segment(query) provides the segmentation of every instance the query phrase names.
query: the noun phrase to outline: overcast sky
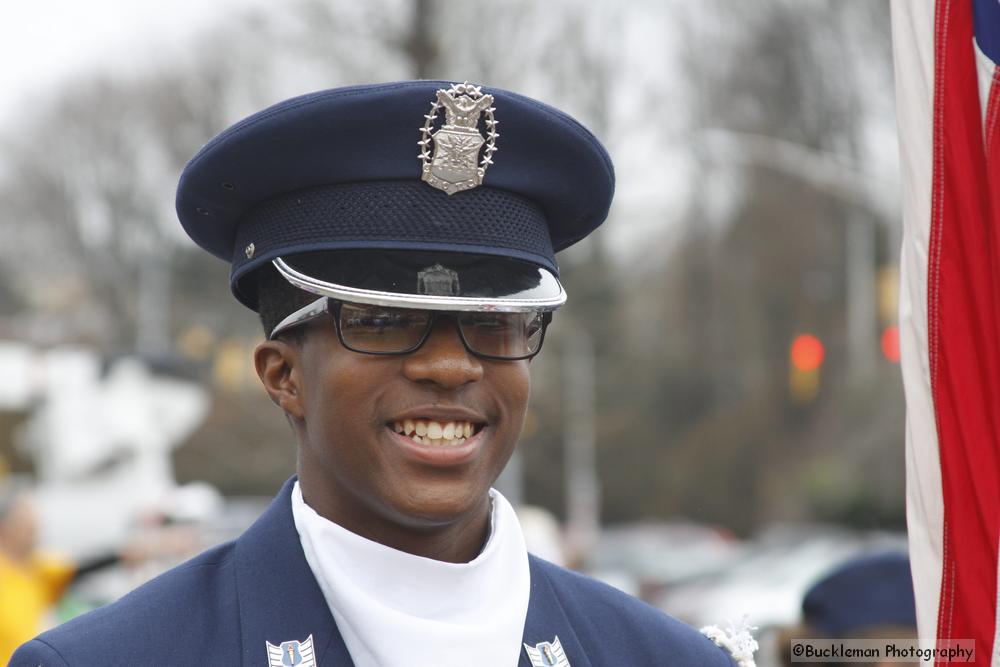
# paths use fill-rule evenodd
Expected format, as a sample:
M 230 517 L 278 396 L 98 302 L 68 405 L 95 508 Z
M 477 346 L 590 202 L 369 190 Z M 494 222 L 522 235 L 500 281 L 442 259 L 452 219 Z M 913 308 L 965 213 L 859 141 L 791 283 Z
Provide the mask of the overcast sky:
M 0 124 L 11 126 L 32 114 L 23 110 L 45 102 L 75 77 L 102 71 L 118 77 L 139 74 L 175 59 L 211 25 L 252 7 L 265 5 L 264 0 L 173 0 L 169 3 L 146 0 L 36 0 L 32 2 L 8 0 L 0 13 Z M 620 190 L 644 189 L 643 179 L 626 178 Z M 661 185 L 650 195 L 659 200 L 668 194 L 676 197 L 677 189 L 664 189 Z M 620 175 L 628 175 L 628 164 L 623 159 L 618 166 Z M 638 156 L 645 156 L 644 144 L 632 147 Z M 670 62 L 666 57 L 646 58 L 646 62 Z M 641 22 L 631 21 L 630 29 L 642 28 Z M 643 222 L 636 218 L 632 224 L 640 228 Z M 662 162 L 665 157 L 662 153 L 653 162 Z M 660 38 L 645 42 L 656 45 Z M 662 30 L 662 25 L 655 25 L 652 30 Z M 632 45 L 644 40 L 628 40 Z
M 7 0 L 0 10 L 0 122 L 8 120 L 17 107 L 31 103 L 74 75 L 98 67 L 125 74 L 156 65 L 193 38 L 202 29 L 237 8 L 261 4 L 260 0 L 172 0 L 168 2 L 153 2 L 149 0 Z
M 5 0 L 0 13 L 0 125 L 10 125 L 32 114 L 23 110 L 44 102 L 75 76 L 102 71 L 115 75 L 137 74 L 174 60 L 213 24 L 257 6 L 264 6 L 266 0 L 173 0 L 164 3 L 146 0 Z M 632 248 L 634 238 L 655 227 L 659 228 L 684 213 L 683 196 L 689 189 L 682 176 L 690 171 L 685 161 L 690 142 L 700 140 L 697 136 L 682 137 L 679 144 L 666 146 L 649 142 L 641 132 L 619 139 L 614 147 L 619 181 L 617 205 L 629 220 L 629 233 L 615 234 L 615 244 Z M 627 36 L 621 58 L 629 63 L 626 71 L 637 72 L 643 64 L 661 68 L 675 59 L 658 51 L 666 48 L 674 21 L 669 11 L 662 11 L 655 1 L 634 4 L 625 28 Z M 895 131 L 891 116 L 872 126 L 870 167 L 878 171 L 894 171 L 896 158 Z M 727 200 L 723 193 L 702 191 L 707 200 Z M 679 72 L 665 79 L 679 84 L 684 79 Z M 716 189 L 730 187 L 724 179 L 715 179 Z M 685 99 L 679 92 L 672 99 Z

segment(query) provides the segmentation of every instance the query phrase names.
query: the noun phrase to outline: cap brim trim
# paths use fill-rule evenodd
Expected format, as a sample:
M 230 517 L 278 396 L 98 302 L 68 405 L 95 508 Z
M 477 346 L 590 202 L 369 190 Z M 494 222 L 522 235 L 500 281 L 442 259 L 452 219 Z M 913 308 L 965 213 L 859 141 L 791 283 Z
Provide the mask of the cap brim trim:
M 272 260 L 272 264 L 281 276 L 292 285 L 310 293 L 356 303 L 374 305 L 446 311 L 473 312 L 511 312 L 554 311 L 566 302 L 567 295 L 558 279 L 552 276 L 559 288 L 559 293 L 551 297 L 531 299 L 494 297 L 486 298 L 409 294 L 363 289 L 321 280 L 298 271 L 287 264 L 280 256 Z

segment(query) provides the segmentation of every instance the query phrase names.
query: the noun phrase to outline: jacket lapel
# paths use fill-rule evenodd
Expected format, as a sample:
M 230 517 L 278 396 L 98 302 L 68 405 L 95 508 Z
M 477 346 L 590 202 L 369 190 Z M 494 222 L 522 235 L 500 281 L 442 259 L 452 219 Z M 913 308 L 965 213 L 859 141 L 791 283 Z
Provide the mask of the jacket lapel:
M 288 641 L 303 641 L 312 635 L 317 665 L 333 667 L 355 667 L 351 659 L 324 597 L 306 561 L 292 517 L 290 496 L 295 477 L 287 481 L 266 511 L 236 542 L 235 553 L 236 582 L 242 629 L 242 663 L 247 667 L 268 667 L 267 641 L 276 646 Z M 592 667 L 545 572 L 539 567 L 535 557 L 529 555 L 531 586 L 529 604 L 522 642 L 533 647 L 540 642 L 551 642 L 558 637 L 571 667 Z M 533 667 L 522 645 L 518 667 Z
M 534 556 L 529 555 L 531 589 L 523 639 L 523 644 L 533 647 L 542 642 L 552 642 L 558 637 L 570 667 L 592 667 L 547 576 Z M 518 667 L 533 667 L 530 658 L 522 645 Z
M 325 599 L 305 558 L 292 516 L 290 496 L 295 477 L 287 481 L 266 511 L 236 542 L 235 551 L 236 582 L 242 629 L 242 665 L 249 666 L 268 666 L 267 641 L 275 646 L 288 641 L 305 641 L 311 634 L 317 665 L 336 667 L 354 667 Z

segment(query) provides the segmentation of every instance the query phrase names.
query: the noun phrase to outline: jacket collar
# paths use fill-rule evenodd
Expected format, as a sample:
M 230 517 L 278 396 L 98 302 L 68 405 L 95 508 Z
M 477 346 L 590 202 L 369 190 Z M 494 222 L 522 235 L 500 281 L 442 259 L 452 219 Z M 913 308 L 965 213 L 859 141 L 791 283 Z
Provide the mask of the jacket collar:
M 291 490 L 296 478 L 291 477 L 265 512 L 236 542 L 235 553 L 236 581 L 240 612 L 242 643 L 242 663 L 247 666 L 268 666 L 266 641 L 276 646 L 287 641 L 303 641 L 312 635 L 317 665 L 354 666 L 324 597 L 305 558 L 291 512 Z M 557 635 L 572 667 L 591 667 L 589 662 L 545 570 L 547 566 L 537 558 L 529 555 L 531 593 L 522 642 L 532 647 L 541 642 L 551 642 Z M 530 661 L 522 645 L 518 667 L 531 667 Z
M 533 647 L 542 642 L 553 642 L 557 636 L 571 667 L 592 667 L 545 569 L 556 567 L 534 556 L 529 554 L 529 563 L 531 582 L 531 593 L 522 641 L 525 645 Z M 532 667 L 528 654 L 522 645 L 518 667 Z
M 243 666 L 268 665 L 266 641 L 276 646 L 287 641 L 305 641 L 311 634 L 317 664 L 349 667 L 353 664 L 316 580 L 306 561 L 292 518 L 290 496 L 295 477 L 286 482 L 275 499 L 257 521 L 236 541 L 235 550 L 236 579 L 241 625 Z

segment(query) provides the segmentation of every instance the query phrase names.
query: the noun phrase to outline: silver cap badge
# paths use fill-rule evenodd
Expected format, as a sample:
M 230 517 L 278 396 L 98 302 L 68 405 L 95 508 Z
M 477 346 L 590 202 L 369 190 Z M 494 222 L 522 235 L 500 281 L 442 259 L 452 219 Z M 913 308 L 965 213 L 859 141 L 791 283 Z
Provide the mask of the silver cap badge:
M 496 150 L 497 134 L 492 95 L 484 94 L 480 87 L 466 83 L 455 84 L 448 90 L 438 90 L 421 130 L 421 140 L 417 142 L 421 149 L 419 157 L 422 163 L 422 180 L 450 195 L 457 192 L 474 188 L 482 184 L 482 180 Z M 431 131 L 441 109 L 445 112 L 445 123 L 435 132 Z M 480 132 L 478 126 L 481 114 L 485 114 L 486 138 Z M 429 151 L 433 145 L 433 156 Z
M 425 295 L 448 296 L 458 296 L 460 292 L 460 285 L 458 273 L 438 263 L 419 271 L 417 275 L 417 293 Z

